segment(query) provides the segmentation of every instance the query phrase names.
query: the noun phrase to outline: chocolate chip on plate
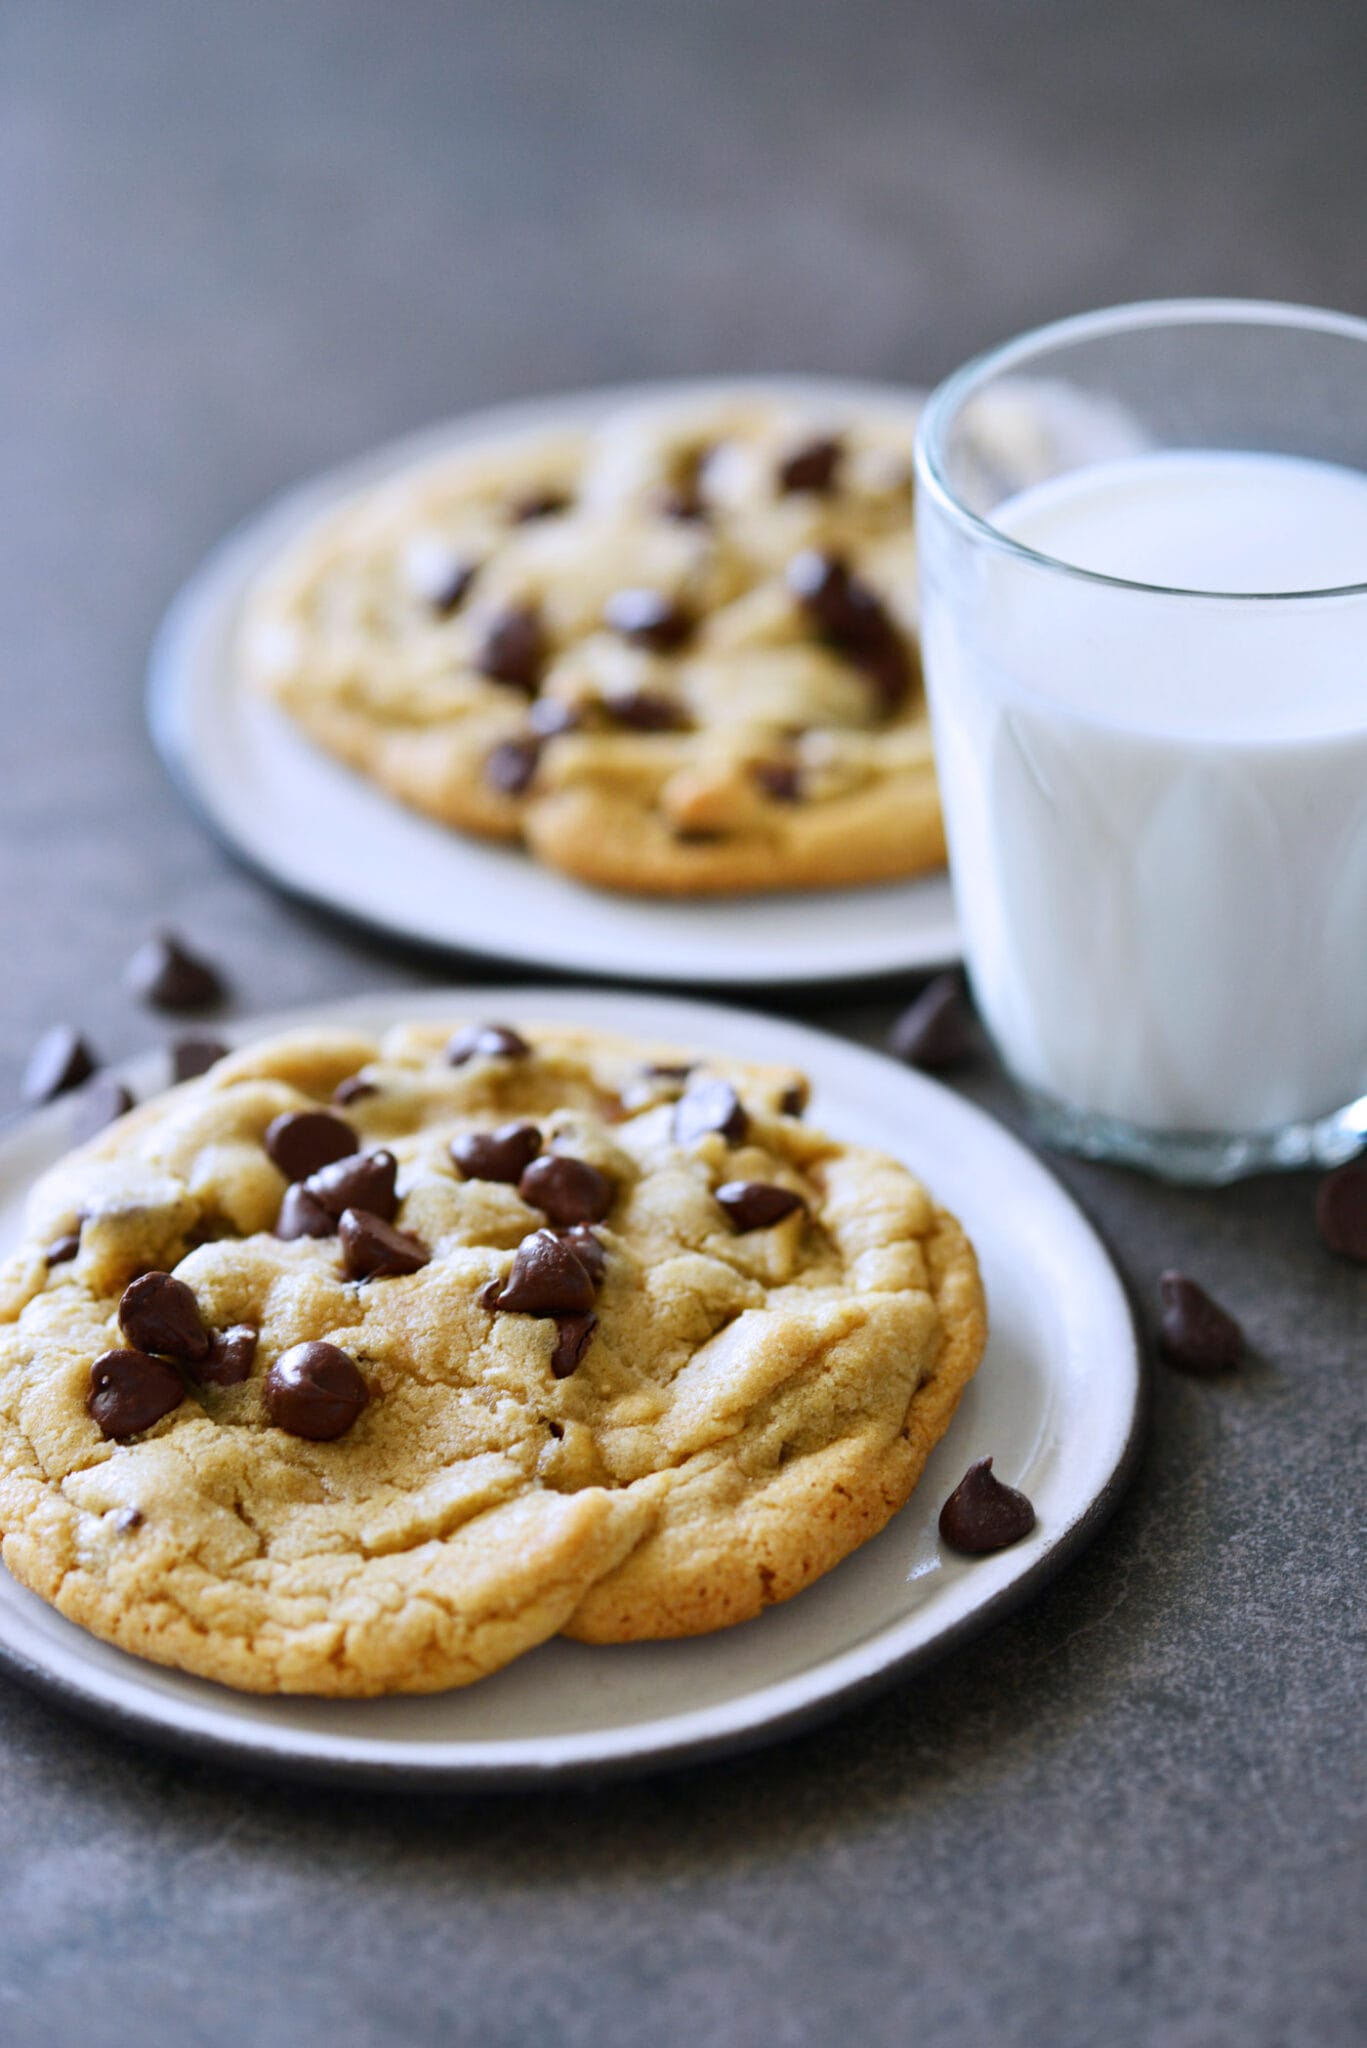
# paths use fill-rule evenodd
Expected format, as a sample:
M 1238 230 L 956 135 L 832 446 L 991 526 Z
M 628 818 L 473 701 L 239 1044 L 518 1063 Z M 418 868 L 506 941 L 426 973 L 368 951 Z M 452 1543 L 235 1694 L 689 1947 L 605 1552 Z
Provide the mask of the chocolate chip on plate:
M 1360 1262 L 1367 1262 L 1367 1158 L 1357 1158 L 1331 1171 L 1320 1182 L 1316 1192 L 1315 1215 L 1317 1231 L 1326 1247 L 1338 1255 Z
M 484 758 L 483 779 L 492 788 L 505 795 L 516 796 L 524 793 L 533 780 L 542 749 L 542 741 L 535 736 L 510 738 L 496 744 Z
M 198 1304 L 192 1288 L 163 1271 L 150 1271 L 129 1282 L 120 1299 L 118 1313 L 121 1329 L 131 1345 L 139 1350 L 191 1361 L 206 1357 L 210 1341 L 201 1319 Z
M 949 971 L 934 978 L 892 1025 L 887 1042 L 894 1055 L 912 1065 L 932 1070 L 947 1069 L 964 1061 L 974 1050 L 973 1020 L 959 974 Z
M 556 1233 L 562 1243 L 568 1246 L 584 1266 L 596 1289 L 602 1282 L 606 1273 L 607 1256 L 605 1248 L 592 1229 L 584 1224 L 577 1224 Z
M 564 512 L 571 504 L 570 496 L 564 490 L 548 487 L 530 490 L 512 500 L 508 509 L 510 518 L 514 524 L 525 524 Z
M 377 1084 L 364 1078 L 359 1073 L 347 1077 L 339 1083 L 333 1092 L 331 1100 L 334 1107 L 345 1107 L 356 1101 L 372 1097 L 380 1092 Z
M 594 1291 L 592 1277 L 576 1251 L 549 1229 L 540 1229 L 523 1239 L 516 1252 L 506 1285 L 493 1299 L 491 1305 L 499 1310 L 540 1316 L 581 1315 L 593 1309 Z
M 225 990 L 221 976 L 210 964 L 187 950 L 174 933 L 163 931 L 148 939 L 134 954 L 126 970 L 126 984 L 133 995 L 155 1007 L 170 1010 L 201 1009 L 222 1000 Z
M 364 1209 L 389 1223 L 397 1210 L 397 1161 L 389 1150 L 379 1149 L 372 1152 L 358 1152 L 322 1167 L 303 1184 L 308 1193 L 332 1216 L 339 1217 L 348 1208 Z
M 258 1342 L 258 1331 L 249 1325 L 236 1325 L 224 1330 L 211 1331 L 207 1356 L 190 1367 L 190 1375 L 197 1384 L 220 1387 L 239 1384 L 250 1376 Z
M 371 1397 L 365 1380 L 352 1358 L 337 1346 L 322 1340 L 297 1344 L 281 1355 L 268 1371 L 263 1385 L 265 1404 L 272 1423 L 292 1434 L 315 1441 L 331 1441 L 346 1433 L 364 1409 Z
M 1008 1547 L 1029 1534 L 1036 1524 L 1035 1509 L 1025 1494 L 996 1479 L 992 1472 L 993 1458 L 989 1456 L 975 1461 L 946 1501 L 939 1516 L 939 1530 L 943 1539 L 955 1549 L 973 1555 L 986 1555 Z
M 578 1316 L 561 1316 L 556 1318 L 556 1335 L 551 1364 L 553 1376 L 557 1379 L 568 1377 L 581 1361 L 598 1321 L 596 1313 L 589 1312 Z
M 1207 1294 L 1197 1282 L 1171 1269 L 1160 1276 L 1159 1289 L 1162 1310 L 1159 1329 L 1159 1349 L 1167 1362 L 1189 1371 L 1201 1373 L 1217 1372 L 1237 1365 L 1243 1353 L 1243 1336 L 1239 1324 Z
M 430 1263 L 431 1254 L 426 1244 L 412 1234 L 396 1228 L 379 1216 L 363 1209 L 349 1208 L 342 1213 L 338 1226 L 345 1272 L 356 1281 L 413 1274 Z
M 139 1434 L 176 1408 L 184 1397 L 184 1386 L 178 1371 L 165 1360 L 138 1349 L 117 1348 L 100 1355 L 91 1366 L 86 1408 L 106 1438 L 122 1439 Z
M 206 1036 L 188 1035 L 175 1041 L 171 1047 L 172 1078 L 176 1084 L 197 1077 L 209 1070 L 220 1059 L 227 1056 L 230 1048 L 222 1041 Z
M 801 1196 L 779 1185 L 752 1181 L 732 1181 L 719 1186 L 714 1197 L 727 1215 L 736 1231 L 742 1233 L 769 1227 L 806 1206 Z
M 565 1228 L 572 1225 L 599 1222 L 606 1217 L 614 1196 L 614 1185 L 607 1176 L 587 1162 L 562 1154 L 547 1154 L 533 1161 L 522 1174 L 518 1186 L 520 1197 L 531 1206 L 541 1209 L 555 1226 Z
M 535 693 L 546 657 L 545 643 L 539 612 L 532 606 L 509 606 L 494 614 L 488 622 L 474 665 L 485 676 L 523 690 L 530 696 Z
M 71 1261 L 78 1255 L 80 1247 L 80 1234 L 79 1230 L 63 1235 L 48 1245 L 44 1254 L 45 1262 L 49 1268 Z
M 474 1131 L 462 1134 L 450 1142 L 449 1151 L 454 1162 L 467 1178 L 516 1184 L 541 1149 L 542 1135 L 536 1125 L 523 1121 L 512 1121 L 488 1131 Z
M 70 1026 L 58 1023 L 44 1032 L 32 1050 L 21 1083 L 21 1096 L 26 1103 L 34 1104 L 47 1101 L 88 1079 L 95 1071 L 97 1063 L 84 1039 Z
M 796 763 L 774 760 L 757 762 L 751 765 L 751 777 L 773 801 L 789 803 L 799 801 L 801 796 L 800 776 Z
M 630 729 L 649 732 L 682 731 L 690 729 L 691 722 L 685 709 L 677 700 L 664 692 L 641 688 L 633 690 L 616 692 L 603 700 L 603 708 L 613 721 Z
M 264 1148 L 274 1164 L 291 1182 L 304 1180 L 324 1166 L 355 1153 L 357 1149 L 357 1135 L 348 1123 L 324 1111 L 305 1111 L 280 1114 L 268 1125 L 263 1138 Z
M 452 1036 L 445 1048 L 445 1058 L 448 1064 L 459 1067 L 475 1056 L 519 1058 L 529 1056 L 532 1048 L 516 1031 L 507 1025 L 487 1023 L 467 1026 Z
M 604 610 L 604 623 L 619 636 L 635 644 L 659 651 L 667 651 L 679 647 L 689 636 L 693 623 L 689 614 L 679 602 L 664 592 L 647 587 L 625 587 L 609 597 Z
M 794 449 L 780 462 L 777 474 L 779 490 L 784 493 L 801 492 L 828 494 L 833 490 L 844 451 L 843 441 L 833 436 L 815 436 Z
M 274 1229 L 275 1238 L 288 1241 L 303 1238 L 325 1238 L 335 1234 L 338 1220 L 312 1194 L 306 1182 L 295 1182 L 288 1187 L 283 1198 Z
M 690 1145 L 708 1133 L 719 1132 L 731 1145 L 742 1142 L 749 1128 L 748 1117 L 733 1087 L 723 1079 L 704 1075 L 691 1080 L 675 1108 L 673 1124 L 675 1141 L 681 1145 Z
M 88 1083 L 75 1098 L 71 1134 L 74 1143 L 84 1143 L 134 1107 L 134 1097 L 129 1089 L 109 1075 L 100 1074 Z

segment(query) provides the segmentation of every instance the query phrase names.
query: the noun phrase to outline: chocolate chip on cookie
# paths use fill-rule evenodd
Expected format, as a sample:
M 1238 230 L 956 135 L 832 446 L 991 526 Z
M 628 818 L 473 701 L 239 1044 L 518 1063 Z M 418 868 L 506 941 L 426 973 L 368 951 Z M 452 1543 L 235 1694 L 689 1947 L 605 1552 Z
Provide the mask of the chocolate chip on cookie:
M 350 1278 L 359 1281 L 413 1274 L 430 1263 L 431 1252 L 423 1242 L 411 1233 L 398 1229 L 379 1216 L 362 1209 L 348 1208 L 341 1215 L 338 1227 L 345 1271 Z
M 488 622 L 474 665 L 483 674 L 491 679 L 518 688 L 530 695 L 535 693 L 546 657 L 545 641 L 539 612 L 534 606 L 508 606 L 493 615 Z
M 774 760 L 753 763 L 750 770 L 752 778 L 772 800 L 789 803 L 800 801 L 801 796 L 800 775 L 796 763 Z
M 1035 1509 L 1025 1494 L 995 1479 L 991 1456 L 976 1460 L 944 1504 L 939 1519 L 939 1533 L 951 1547 L 970 1555 L 985 1555 L 1008 1547 L 1029 1534 L 1036 1524 Z
M 178 1371 L 165 1360 L 138 1349 L 118 1348 L 103 1353 L 91 1366 L 86 1409 L 107 1439 L 124 1439 L 143 1432 L 177 1407 L 184 1397 L 184 1387 Z
M 120 1325 L 130 1344 L 140 1350 L 191 1362 L 206 1357 L 210 1341 L 201 1319 L 197 1300 L 191 1288 L 164 1271 L 151 1271 L 131 1281 L 120 1298 L 118 1313 Z
M 70 1026 L 58 1023 L 44 1032 L 32 1050 L 21 1083 L 21 1095 L 24 1102 L 30 1104 L 45 1102 L 87 1080 L 95 1071 L 97 1062 L 85 1040 Z
M 802 1084 L 794 1084 L 784 1090 L 780 1103 L 781 1111 L 784 1115 L 799 1119 L 804 1113 L 808 1098 L 806 1086 Z
M 586 1269 L 595 1287 L 600 1286 L 605 1276 L 607 1261 L 606 1249 L 592 1229 L 585 1224 L 577 1224 L 556 1233 L 562 1243 L 568 1246 Z
M 894 1023 L 888 1037 L 889 1051 L 907 1063 L 929 1070 L 945 1070 L 962 1063 L 974 1050 L 973 1018 L 959 973 L 951 971 L 935 977 Z
M 380 1092 L 378 1084 L 365 1079 L 358 1073 L 342 1080 L 334 1090 L 331 1099 L 334 1107 L 345 1107 L 356 1101 L 372 1097 Z
M 742 1233 L 769 1227 L 806 1206 L 801 1196 L 779 1185 L 752 1181 L 731 1181 L 716 1188 L 715 1198 L 727 1215 L 736 1231 Z
M 313 1441 L 330 1441 L 340 1437 L 352 1426 L 371 1399 L 366 1381 L 352 1358 L 338 1346 L 321 1340 L 296 1344 L 279 1357 L 267 1373 L 263 1387 L 266 1408 L 272 1422 L 289 1433 Z
M 264 1133 L 263 1144 L 268 1156 L 290 1182 L 302 1181 L 325 1166 L 355 1153 L 357 1149 L 356 1133 L 348 1123 L 323 1111 L 285 1112 L 273 1119 Z
M 308 1194 L 332 1216 L 339 1217 L 348 1208 L 364 1209 L 388 1222 L 392 1220 L 397 1208 L 396 1180 L 397 1163 L 392 1152 L 380 1149 L 372 1152 L 358 1152 L 322 1167 L 303 1184 Z
M 520 1197 L 531 1206 L 541 1209 L 553 1225 L 561 1228 L 603 1221 L 612 1205 L 614 1190 L 611 1180 L 591 1164 L 565 1154 L 548 1154 L 533 1161 L 522 1174 L 518 1186 Z
M 216 1330 L 210 1333 L 208 1352 L 205 1358 L 189 1367 L 190 1377 L 200 1386 L 224 1387 L 239 1384 L 250 1376 L 258 1342 L 258 1331 L 249 1325 L 236 1325 L 223 1330 Z
M 618 691 L 603 700 L 603 707 L 614 722 L 634 730 L 650 732 L 682 731 L 690 729 L 691 722 L 685 709 L 676 699 L 661 691 L 641 688 L 627 691 Z
M 691 633 L 693 622 L 687 610 L 667 593 L 647 587 L 627 587 L 617 591 L 608 599 L 604 612 L 604 623 L 614 632 L 631 643 L 659 651 L 668 651 L 680 647 Z
M 145 1523 L 145 1515 L 139 1507 L 129 1505 L 117 1509 L 112 1518 L 114 1528 L 122 1535 L 135 1533 Z
M 576 1251 L 549 1229 L 540 1229 L 523 1239 L 517 1249 L 507 1282 L 489 1304 L 501 1311 L 543 1316 L 580 1315 L 593 1309 L 594 1291 L 592 1277 Z
M 567 511 L 572 501 L 568 493 L 552 486 L 528 491 L 514 498 L 509 504 L 508 514 L 513 524 L 526 524 Z
M 474 1131 L 460 1135 L 450 1142 L 449 1149 L 453 1161 L 467 1178 L 516 1184 L 541 1149 L 542 1134 L 534 1124 L 515 1120 L 489 1131 Z
M 204 1074 L 222 1058 L 227 1056 L 230 1049 L 224 1042 L 208 1036 L 188 1035 L 174 1041 L 171 1047 L 172 1080 L 177 1084 Z
M 335 1234 L 338 1220 L 327 1211 L 302 1181 L 287 1187 L 274 1228 L 276 1239 L 287 1241 L 302 1238 L 324 1238 Z
M 551 1363 L 553 1376 L 557 1379 L 568 1377 L 580 1363 L 598 1322 L 597 1314 L 590 1312 L 575 1316 L 560 1316 L 555 1319 L 556 1334 Z
M 455 1034 L 447 1043 L 444 1056 L 448 1064 L 458 1067 L 474 1057 L 494 1057 L 523 1058 L 531 1055 L 531 1047 L 515 1030 L 506 1025 L 488 1023 L 468 1026 Z
M 60 1236 L 48 1245 L 44 1253 L 45 1264 L 50 1268 L 71 1261 L 77 1257 L 80 1247 L 80 1230 Z
M 131 993 L 144 1002 L 161 1009 L 178 1010 L 205 1008 L 222 1000 L 225 993 L 222 977 L 211 964 L 187 950 L 173 932 L 163 931 L 149 938 L 134 954 L 126 969 L 125 982 Z
M 1243 1352 L 1243 1335 L 1239 1325 L 1198 1283 L 1173 1269 L 1161 1274 L 1159 1288 L 1162 1310 L 1159 1333 L 1159 1349 L 1167 1362 L 1190 1372 L 1211 1373 L 1237 1366 Z
M 844 443 L 837 437 L 824 435 L 811 438 L 792 450 L 780 463 L 777 472 L 777 484 L 781 493 L 807 492 L 824 495 L 831 493 L 835 488 L 838 471 L 844 454 Z
M 1367 1262 L 1367 1159 L 1354 1159 L 1326 1174 L 1317 1187 L 1315 1209 L 1316 1227 L 1323 1243 L 1332 1253 L 1360 1262 Z
M 422 593 L 434 613 L 441 617 L 448 617 L 457 610 L 468 593 L 478 571 L 478 564 L 467 559 L 453 557 L 435 573 Z
M 681 1145 L 690 1145 L 711 1132 L 720 1133 L 730 1144 L 740 1144 L 748 1132 L 750 1121 L 731 1083 L 717 1077 L 701 1076 L 691 1080 L 675 1108 L 673 1126 L 675 1141 Z
M 515 796 L 523 794 L 533 781 L 542 749 L 542 741 L 534 736 L 505 739 L 491 749 L 484 761 L 483 778 L 487 785 L 504 795 Z
M 911 660 L 905 643 L 878 595 L 851 572 L 841 557 L 808 548 L 792 559 L 787 572 L 788 587 L 831 647 L 872 680 L 884 712 L 894 711 L 903 700 L 911 679 Z
M 95 1077 L 76 1097 L 70 1135 L 74 1143 L 84 1143 L 134 1107 L 134 1098 L 130 1090 L 111 1076 L 102 1074 Z

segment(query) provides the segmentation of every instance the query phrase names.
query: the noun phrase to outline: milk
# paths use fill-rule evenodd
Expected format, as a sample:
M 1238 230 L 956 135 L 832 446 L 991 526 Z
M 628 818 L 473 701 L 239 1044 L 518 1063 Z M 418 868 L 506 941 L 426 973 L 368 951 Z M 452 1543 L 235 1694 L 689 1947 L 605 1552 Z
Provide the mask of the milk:
M 1367 1093 L 1367 597 L 1304 595 L 1275 602 L 1248 592 L 1314 592 L 1367 581 L 1367 476 L 1328 464 L 1272 455 L 1179 451 L 1109 461 L 1030 488 L 992 511 L 990 525 L 1031 549 L 1094 573 L 1201 595 L 1164 595 L 1041 566 L 932 519 L 923 534 L 924 642 L 955 892 L 976 993 L 987 1024 L 1018 1079 L 1072 1110 L 1169 1133 L 1266 1133 L 1319 1120 Z

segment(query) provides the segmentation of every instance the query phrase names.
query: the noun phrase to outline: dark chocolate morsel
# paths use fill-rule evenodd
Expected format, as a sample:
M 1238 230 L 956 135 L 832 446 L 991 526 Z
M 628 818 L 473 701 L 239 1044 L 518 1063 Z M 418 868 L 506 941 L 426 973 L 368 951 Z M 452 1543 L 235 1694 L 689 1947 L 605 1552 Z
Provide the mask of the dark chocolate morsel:
M 324 1238 L 336 1233 L 337 1219 L 328 1212 L 303 1182 L 295 1182 L 286 1190 L 274 1229 L 274 1235 L 280 1240 L 292 1240 L 300 1238 Z
M 750 1181 L 732 1181 L 717 1187 L 715 1197 L 737 1231 L 743 1233 L 773 1225 L 806 1206 L 801 1196 L 775 1184 Z
M 666 593 L 645 587 L 630 587 L 619 590 L 609 598 L 604 611 L 604 623 L 621 637 L 633 643 L 659 651 L 667 651 L 681 646 L 692 630 L 692 621 L 687 611 Z
M 505 795 L 514 796 L 522 794 L 532 784 L 543 744 L 538 737 L 512 737 L 495 745 L 484 759 L 483 778 L 490 787 Z
M 427 1246 L 414 1235 L 396 1228 L 381 1217 L 363 1209 L 349 1208 L 342 1213 L 338 1226 L 344 1269 L 349 1277 L 358 1281 L 412 1274 L 420 1270 L 430 1262 L 431 1254 Z
M 133 1280 L 121 1295 L 118 1312 L 120 1325 L 130 1344 L 140 1350 L 193 1362 L 206 1357 L 210 1341 L 201 1319 L 197 1300 L 191 1288 L 164 1271 L 151 1271 Z
M 57 1238 L 47 1247 L 44 1256 L 48 1268 L 71 1261 L 78 1255 L 80 1246 L 80 1234 L 79 1230 Z
M 331 1099 L 334 1107 L 345 1107 L 353 1102 L 371 1097 L 379 1093 L 378 1084 L 365 1079 L 359 1073 L 343 1079 L 335 1088 Z
M 205 1359 L 189 1368 L 190 1376 L 198 1385 L 222 1387 L 239 1384 L 250 1376 L 257 1348 L 258 1334 L 255 1328 L 247 1325 L 237 1325 L 224 1330 L 216 1330 L 210 1333 L 208 1354 Z
M 634 690 L 617 692 L 604 700 L 604 709 L 615 722 L 631 729 L 650 732 L 681 731 L 690 729 L 691 722 L 686 711 L 676 700 L 663 692 L 641 688 Z
M 208 1036 L 188 1035 L 175 1041 L 171 1048 L 172 1076 L 175 1083 L 198 1077 L 209 1070 L 220 1059 L 227 1056 L 230 1049 L 225 1043 Z
M 748 1117 L 734 1089 L 729 1082 L 717 1077 L 701 1076 L 692 1080 L 674 1109 L 674 1140 L 681 1145 L 690 1145 L 706 1134 L 717 1131 L 732 1144 L 741 1143 L 748 1131 Z
M 1032 1504 L 1024 1494 L 993 1477 L 991 1456 L 976 1460 L 944 1504 L 939 1519 L 939 1533 L 951 1547 L 971 1555 L 983 1555 L 999 1551 L 1022 1539 L 1035 1527 L 1036 1517 Z
M 92 1363 L 86 1408 L 106 1438 L 124 1439 L 141 1433 L 177 1407 L 185 1395 L 180 1373 L 167 1361 L 138 1349 L 118 1348 L 104 1353 Z
M 545 1316 L 580 1315 L 593 1309 L 594 1289 L 590 1274 L 574 1250 L 549 1229 L 540 1229 L 523 1239 L 516 1252 L 508 1280 L 494 1305 L 501 1311 Z
M 36 1043 L 28 1060 L 21 1083 L 21 1096 L 25 1103 L 34 1104 L 47 1101 L 88 1079 L 98 1064 L 85 1041 L 70 1025 L 58 1024 L 49 1028 Z
M 546 657 L 544 637 L 538 610 L 528 606 L 510 606 L 492 616 L 488 622 L 481 645 L 475 657 L 475 667 L 490 679 L 511 685 L 531 695 L 535 693 Z
M 1196 1373 L 1217 1372 L 1237 1365 L 1244 1351 L 1241 1327 L 1195 1281 L 1172 1269 L 1160 1275 L 1159 1289 L 1162 1308 L 1159 1331 L 1159 1349 L 1168 1363 Z
M 798 1119 L 803 1115 L 807 1101 L 807 1092 L 804 1086 L 794 1084 L 785 1090 L 781 1099 L 780 1107 L 783 1114 Z
M 514 524 L 524 524 L 561 513 L 569 508 L 572 499 L 564 490 L 552 488 L 529 491 L 514 499 L 509 505 L 509 515 Z
M 791 560 L 787 573 L 788 587 L 830 645 L 846 659 L 870 676 L 885 712 L 896 710 L 910 684 L 912 668 L 906 643 L 878 595 L 852 573 L 840 557 L 807 548 Z
M 1315 1210 L 1316 1226 L 1323 1243 L 1333 1253 L 1360 1262 L 1367 1262 L 1367 1159 L 1360 1158 L 1348 1162 L 1324 1176 L 1317 1187 Z
M 608 1214 L 614 1195 L 613 1182 L 591 1164 L 566 1155 L 551 1153 L 534 1160 L 521 1176 L 518 1186 L 520 1197 L 531 1206 L 542 1209 L 553 1225 L 562 1228 L 601 1221 Z
M 143 1511 L 138 1507 L 129 1505 L 117 1509 L 112 1518 L 115 1529 L 121 1534 L 131 1534 L 143 1525 L 145 1518 Z
M 773 801 L 792 803 L 800 800 L 801 788 L 799 772 L 795 763 L 775 760 L 755 762 L 751 768 L 751 777 Z
M 125 979 L 130 992 L 141 1000 L 161 1009 L 178 1010 L 203 1008 L 221 1001 L 225 992 L 222 978 L 212 965 L 187 950 L 173 933 L 164 930 L 145 941 L 129 961 Z
M 590 1227 L 584 1224 L 578 1224 L 556 1233 L 560 1240 L 572 1250 L 588 1272 L 596 1289 L 602 1282 L 606 1272 L 607 1257 L 606 1249 Z
M 100 1074 L 87 1084 L 75 1098 L 71 1134 L 74 1143 L 84 1143 L 134 1107 L 134 1097 L 129 1089 L 107 1074 Z
M 654 1063 L 647 1066 L 644 1070 L 648 1077 L 685 1082 L 694 1071 L 692 1064 Z
M 840 439 L 832 436 L 819 436 L 811 439 L 792 450 L 780 463 L 777 474 L 777 482 L 781 492 L 808 492 L 826 494 L 833 490 L 844 449 Z
M 946 1069 L 961 1063 L 974 1051 L 973 1021 L 961 980 L 955 971 L 937 975 L 898 1018 L 889 1032 L 888 1045 L 894 1055 L 912 1065 L 931 1070 Z
M 307 1192 L 332 1216 L 338 1217 L 348 1208 L 363 1209 L 391 1222 L 397 1208 L 396 1178 L 397 1164 L 393 1154 L 381 1149 L 371 1152 L 359 1152 L 321 1168 L 303 1184 Z
M 587 1348 L 599 1318 L 595 1313 L 590 1312 L 581 1315 L 556 1317 L 556 1335 L 551 1364 L 553 1376 L 557 1379 L 568 1377 L 579 1364 Z
M 452 1036 L 445 1047 L 445 1060 L 454 1067 L 464 1064 L 474 1056 L 519 1058 L 530 1056 L 531 1046 L 510 1026 L 498 1024 L 480 1024 L 466 1027 Z
M 542 1134 L 534 1124 L 517 1121 L 503 1124 L 491 1131 L 471 1131 L 451 1140 L 449 1148 L 452 1159 L 467 1178 L 516 1184 L 541 1148 Z
M 266 1408 L 272 1422 L 289 1433 L 314 1441 L 331 1441 L 349 1430 L 371 1398 L 364 1377 L 349 1355 L 331 1343 L 316 1341 L 296 1344 L 279 1357 L 267 1373 L 263 1387 Z
M 286 1112 L 274 1118 L 265 1131 L 263 1143 L 268 1156 L 289 1181 L 302 1181 L 325 1166 L 357 1152 L 357 1136 L 351 1125 L 325 1111 Z

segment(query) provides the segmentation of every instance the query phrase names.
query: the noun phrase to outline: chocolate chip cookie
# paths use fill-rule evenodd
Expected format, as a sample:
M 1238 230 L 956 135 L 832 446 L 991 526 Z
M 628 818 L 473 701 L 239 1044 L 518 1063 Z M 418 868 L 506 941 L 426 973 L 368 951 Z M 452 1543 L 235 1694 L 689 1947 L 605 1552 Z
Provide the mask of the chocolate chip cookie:
M 913 874 L 943 862 L 944 846 L 917 652 L 909 407 L 819 419 L 787 402 L 748 396 L 627 407 L 596 426 L 494 439 L 402 471 L 311 524 L 254 587 L 238 638 L 240 672 L 328 749 L 408 804 L 464 831 L 522 841 L 547 864 L 609 888 L 685 895 L 842 884 Z
M 32 1193 L 26 1243 L 0 1267 L 0 1530 L 9 1571 L 73 1620 L 133 1653 L 248 1690 L 363 1696 L 472 1682 L 557 1632 L 603 1643 L 711 1631 L 795 1594 L 880 1528 L 904 1502 L 980 1358 L 986 1325 L 975 1259 L 959 1226 L 899 1164 L 808 1129 L 800 1074 L 580 1031 L 489 1023 L 398 1027 L 381 1039 L 314 1030 L 241 1050 L 128 1114 L 53 1169 Z

